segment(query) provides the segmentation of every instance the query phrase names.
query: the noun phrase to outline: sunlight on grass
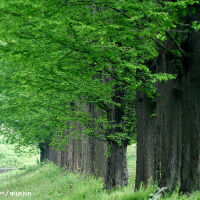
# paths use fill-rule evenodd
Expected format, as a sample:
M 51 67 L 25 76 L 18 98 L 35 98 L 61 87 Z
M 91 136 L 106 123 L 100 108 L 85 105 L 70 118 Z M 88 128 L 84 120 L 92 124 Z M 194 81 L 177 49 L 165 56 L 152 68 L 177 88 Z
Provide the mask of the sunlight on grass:
M 135 186 L 136 170 L 136 144 L 131 144 L 133 145 L 129 145 L 127 151 L 127 163 L 128 167 L 129 181 L 129 186 L 127 187 L 134 188 Z
M 16 153 L 13 145 L 4 144 L 0 144 L 0 168 L 11 167 L 16 167 L 18 168 L 24 166 L 37 164 L 37 160 L 39 160 L 39 152 L 32 153 L 28 152 L 28 149 L 26 152 Z
M 96 179 L 92 176 L 86 176 L 77 174 L 70 172 L 65 172 L 59 167 L 51 163 L 45 164 L 27 168 L 26 170 L 13 172 L 8 176 L 9 182 L 5 182 L 0 184 L 0 191 L 3 192 L 8 191 L 27 192 L 31 192 L 31 196 L 17 196 L 16 195 L 14 199 L 23 199 L 46 200 L 55 200 L 59 199 L 66 200 L 109 200 L 114 199 L 118 200 L 139 199 L 146 199 L 151 192 L 155 190 L 154 188 L 150 188 L 144 191 L 139 191 L 134 193 L 133 189 L 127 187 L 119 189 L 115 191 L 108 192 L 104 190 L 102 190 L 103 186 L 103 181 L 100 179 Z M 1 199 L 13 199 L 10 195 L 6 196 L 1 195 Z
M 4 174 L 0 174 L 0 199 L 5 200 L 11 200 L 9 199 L 20 200 L 26 199 L 33 200 L 148 200 L 150 194 L 156 191 L 157 187 L 149 187 L 145 189 L 143 188 L 136 192 L 134 192 L 134 186 L 136 166 L 136 146 L 131 144 L 128 148 L 127 159 L 128 157 L 129 182 L 129 186 L 117 189 L 109 192 L 103 189 L 103 182 L 101 178 L 97 179 L 92 176 L 87 176 L 83 174 L 82 175 L 63 170 L 63 169 L 51 163 L 44 163 L 36 165 L 30 166 L 25 167 L 20 170 L 11 171 Z M 178 192 L 174 192 L 170 197 L 168 193 L 164 199 L 171 200 L 178 200 L 176 199 L 185 200 L 187 199 L 192 200 L 200 200 L 200 192 L 193 193 L 190 197 L 183 195 L 179 197 Z M 13 151 L 9 147 L 6 152 L 10 152 L 11 155 L 10 158 L 14 157 L 17 155 L 12 155 Z M 2 147 L 3 147 L 5 152 L 5 146 L 0 146 L 0 152 L 3 152 Z M 2 158 L 0 160 L 2 163 Z M 13 163 L 9 161 L 8 163 Z M 27 157 L 25 156 L 23 159 Z
M 35 148 L 33 148 L 23 147 L 21 152 L 17 152 L 16 149 L 16 145 L 12 144 L 6 144 L 2 136 L 0 136 L 0 168 L 20 168 L 24 166 L 35 165 L 39 160 L 39 150 Z

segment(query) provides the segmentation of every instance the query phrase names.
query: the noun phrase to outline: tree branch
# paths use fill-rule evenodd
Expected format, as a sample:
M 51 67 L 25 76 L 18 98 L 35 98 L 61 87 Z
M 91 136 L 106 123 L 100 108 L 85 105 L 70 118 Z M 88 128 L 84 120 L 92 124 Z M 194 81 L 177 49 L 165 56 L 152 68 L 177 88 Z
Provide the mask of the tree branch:
M 182 57 L 180 56 L 178 56 L 178 55 L 174 53 L 170 50 L 164 46 L 159 43 L 158 41 L 153 38 L 151 38 L 158 46 L 166 51 L 175 57 L 180 58 Z
M 130 19 L 131 19 L 131 17 L 127 15 L 124 11 L 113 7 L 109 5 L 105 5 L 105 7 L 108 7 L 116 11 L 117 12 L 121 13 L 122 15 Z
M 174 42 L 178 49 L 184 57 L 187 57 L 187 55 L 184 50 L 180 47 L 180 45 L 177 40 L 172 37 L 167 31 L 166 34 L 169 38 L 171 40 Z

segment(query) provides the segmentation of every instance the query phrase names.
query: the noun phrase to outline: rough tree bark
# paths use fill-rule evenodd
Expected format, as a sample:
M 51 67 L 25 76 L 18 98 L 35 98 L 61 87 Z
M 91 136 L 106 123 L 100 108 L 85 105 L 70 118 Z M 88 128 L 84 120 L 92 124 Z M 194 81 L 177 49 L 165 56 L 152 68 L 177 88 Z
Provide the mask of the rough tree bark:
M 156 118 L 155 141 L 155 154 L 154 175 L 154 179 L 161 187 L 166 186 L 170 189 L 174 189 L 180 182 L 181 158 L 181 153 L 182 143 L 181 139 L 182 135 L 182 98 L 181 81 L 181 77 L 177 69 L 176 63 L 174 62 L 174 58 L 169 53 L 163 52 L 160 57 L 160 62 L 157 66 L 157 72 L 168 73 L 172 74 L 176 74 L 179 76 L 174 80 L 170 80 L 166 83 L 157 83 L 157 91 L 162 97 L 157 101 Z M 174 48 L 172 41 L 168 40 L 165 45 L 169 50 Z
M 138 92 L 137 97 L 136 107 L 137 123 L 137 156 L 136 175 L 136 179 L 135 188 L 136 190 L 140 188 L 141 183 L 147 185 L 149 181 L 153 176 L 154 151 L 154 142 L 155 138 L 154 134 L 155 130 L 155 116 L 151 116 L 155 111 L 156 106 L 155 102 L 154 102 L 143 93 L 145 92 Z
M 156 106 L 151 99 L 147 98 L 147 96 L 140 92 L 138 95 L 138 100 L 136 109 L 137 113 L 137 160 L 136 183 L 136 188 L 137 190 L 142 182 L 146 185 L 148 184 L 150 177 L 161 186 L 166 186 L 170 189 L 172 189 L 180 182 L 181 160 L 181 153 L 182 143 L 181 139 L 182 135 L 182 97 L 181 78 L 180 75 L 175 80 L 171 80 L 166 83 L 157 83 L 157 91 L 161 96 L 161 98 L 157 99 Z M 157 73 L 164 73 L 177 74 L 179 73 L 174 62 L 173 63 L 174 58 L 167 52 L 164 51 L 160 53 L 159 62 L 157 65 Z M 169 49 L 174 48 L 172 41 L 166 41 L 165 46 Z M 156 107 L 156 117 L 152 117 L 153 112 L 155 112 Z
M 69 144 L 65 146 L 62 151 L 57 151 L 52 148 L 48 143 L 40 144 L 41 154 L 41 160 L 48 160 L 53 162 L 56 164 L 66 168 L 70 170 L 82 173 L 91 174 L 98 176 L 105 177 L 107 162 L 106 153 L 107 145 L 106 143 L 95 138 L 90 137 L 86 135 L 82 135 L 84 137 L 75 139 L 70 133 L 77 130 L 81 133 L 84 129 L 79 122 L 75 122 L 70 121 L 69 124 L 70 126 L 75 127 L 66 132 L 67 135 L 69 135 Z M 96 110 L 93 104 L 87 104 L 84 108 L 86 112 L 91 112 L 95 118 L 95 115 L 99 115 Z
M 113 141 L 108 141 L 108 145 L 110 150 L 110 155 L 107 159 L 107 169 L 105 179 L 105 188 L 108 189 L 114 188 L 118 186 L 126 186 L 128 183 L 127 163 L 126 155 L 127 149 L 127 145 L 120 145 Z
M 181 191 L 186 192 L 190 192 L 196 190 L 200 190 L 200 31 L 191 30 L 189 36 L 189 37 L 184 46 L 187 47 L 185 50 L 188 56 L 184 61 L 184 69 L 183 84 L 184 88 L 183 99 L 183 138 L 182 136 L 183 142 L 182 159 L 181 182 Z M 195 8 L 196 11 L 194 15 L 189 13 L 187 19 L 190 23 L 193 21 L 200 21 L 200 5 L 196 5 Z
M 115 141 L 113 141 L 108 138 L 107 139 L 107 143 L 108 147 L 109 155 L 107 159 L 107 165 L 106 169 L 105 184 L 106 189 L 109 189 L 114 188 L 118 186 L 126 186 L 128 183 L 127 159 L 126 155 L 127 151 L 127 141 L 123 140 L 122 140 L 121 144 L 119 144 Z M 112 126 L 110 130 L 109 131 L 108 135 L 114 135 L 118 133 L 122 133 L 123 132 L 123 128 L 119 126 L 123 119 L 124 112 L 122 104 L 123 104 L 122 100 L 123 96 L 122 89 L 121 87 L 116 86 L 115 91 L 115 93 L 113 97 L 113 101 L 117 103 L 121 103 L 121 107 L 115 106 L 113 106 L 110 110 L 107 117 L 110 122 L 111 122 Z
M 200 31 L 190 30 L 187 39 L 183 42 L 182 47 L 185 52 L 185 56 L 182 57 L 182 66 L 176 64 L 178 60 L 173 58 L 169 52 L 164 52 L 160 55 L 159 62 L 157 66 L 157 72 L 174 73 L 179 76 L 174 80 L 171 80 L 166 83 L 159 83 L 157 86 L 158 93 L 161 93 L 161 98 L 157 101 L 156 108 L 155 137 L 155 146 L 154 151 L 155 158 L 153 166 L 153 175 L 154 179 L 161 187 L 166 186 L 172 190 L 178 185 L 180 185 L 181 191 L 185 193 L 191 192 L 196 190 L 200 190 L 200 66 Z M 149 146 L 143 142 L 143 135 L 149 126 L 144 126 L 142 122 L 143 118 L 140 116 L 143 108 L 139 107 L 138 114 L 139 125 L 138 132 L 138 144 L 138 151 L 137 174 L 137 179 L 145 180 L 142 173 L 149 164 L 145 163 L 142 167 L 142 161 L 144 164 L 145 154 L 143 150 L 144 146 Z M 200 4 L 193 5 L 193 9 L 188 14 L 186 22 L 188 24 L 192 24 L 192 21 L 200 21 Z M 165 46 L 166 44 L 167 49 L 175 49 L 176 45 L 173 40 L 167 40 Z M 144 107 L 144 116 L 149 113 L 148 107 Z M 150 122 L 149 118 L 146 118 L 146 125 Z M 141 184 L 139 180 L 136 185 Z M 143 169 L 138 169 L 140 165 Z M 143 134 L 140 133 L 142 129 L 143 130 Z

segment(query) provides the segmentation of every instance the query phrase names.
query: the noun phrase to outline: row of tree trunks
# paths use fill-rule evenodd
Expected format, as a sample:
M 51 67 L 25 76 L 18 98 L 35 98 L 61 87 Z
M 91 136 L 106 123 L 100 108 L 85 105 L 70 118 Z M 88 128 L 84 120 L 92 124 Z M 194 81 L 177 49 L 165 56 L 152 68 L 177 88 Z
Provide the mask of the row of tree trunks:
M 62 150 L 62 157 L 63 163 L 62 161 L 62 166 L 74 171 L 77 171 L 81 173 L 92 174 L 103 177 L 105 176 L 106 166 L 106 162 L 107 160 L 106 155 L 107 147 L 106 143 L 94 138 L 93 138 L 86 135 L 79 139 L 75 139 L 71 137 L 69 143 L 69 144 L 63 152 Z
M 106 169 L 107 158 L 106 157 L 106 149 L 107 145 L 103 142 L 98 140 L 99 139 L 92 138 L 88 136 L 83 136 L 83 138 L 81 139 L 75 139 L 71 137 L 69 140 L 69 144 L 66 146 L 64 150 L 60 151 L 55 150 L 52 146 L 48 143 L 47 142 L 41 150 L 41 161 L 45 161 L 46 160 L 51 161 L 58 165 L 66 168 L 70 170 L 88 174 L 93 174 L 97 176 L 105 177 Z
M 52 161 L 60 166 L 61 166 L 61 152 L 59 151 L 57 151 L 52 148 L 51 149 L 50 142 L 47 142 L 39 144 L 40 152 L 40 162 L 48 161 Z
M 105 186 L 106 189 L 110 189 L 114 187 L 127 185 L 128 181 L 127 166 L 126 154 L 127 150 L 127 145 L 120 145 L 112 141 L 109 141 L 108 144 L 97 139 L 86 136 L 84 136 L 81 140 L 77 139 L 70 138 L 69 145 L 65 147 L 65 150 L 59 151 L 54 150 L 48 143 L 45 146 L 45 157 L 42 161 L 48 160 L 53 162 L 58 165 L 66 168 L 70 170 L 86 174 L 92 174 L 98 177 L 99 176 L 104 178 Z M 106 158 L 107 149 L 107 145 L 111 146 L 109 147 L 110 156 Z
M 69 122 L 69 126 L 74 127 L 65 133 L 69 136 L 69 141 L 68 145 L 66 145 L 62 151 L 56 151 L 51 147 L 49 142 L 40 145 L 41 155 L 41 161 L 48 160 L 53 162 L 56 164 L 66 168 L 70 170 L 80 172 L 80 173 L 91 174 L 98 176 L 100 176 L 104 178 L 106 173 L 107 159 L 106 155 L 107 151 L 107 143 L 95 138 L 85 135 L 81 135 L 81 137 L 74 138 L 72 132 L 77 131 L 81 134 L 84 130 L 83 126 L 78 122 Z M 91 112 L 94 116 L 98 114 L 93 104 L 89 104 L 84 107 L 86 112 Z
M 124 186 L 128 184 L 127 161 L 126 157 L 127 149 L 127 144 L 125 143 L 119 144 L 111 140 L 107 139 L 107 142 L 100 141 L 99 139 L 90 137 L 84 134 L 80 139 L 74 139 L 70 133 L 77 130 L 81 133 L 85 129 L 77 122 L 70 122 L 70 126 L 75 127 L 66 133 L 69 137 L 69 143 L 64 150 L 60 151 L 56 151 L 49 146 L 49 143 L 45 143 L 44 148 L 41 148 L 41 153 L 42 161 L 46 159 L 52 161 L 57 164 L 70 170 L 75 171 L 82 173 L 88 174 L 92 174 L 103 177 L 106 189 L 110 189 L 119 186 Z M 109 120 L 114 122 L 114 127 L 111 131 L 113 135 L 115 131 L 119 132 L 122 130 L 116 126 L 122 119 L 122 114 L 120 109 L 114 107 L 112 111 L 109 113 L 110 117 Z M 99 114 L 95 109 L 95 107 L 92 103 L 86 106 L 85 111 L 92 113 L 94 117 Z M 99 129 L 95 131 L 101 132 Z M 108 153 L 110 155 L 107 157 Z
M 175 80 L 171 80 L 166 83 L 159 83 L 157 86 L 158 93 L 161 94 L 161 98 L 157 100 L 156 107 L 156 118 L 154 123 L 150 117 L 152 112 L 150 108 L 152 103 L 152 109 L 154 108 L 153 103 L 145 95 L 142 99 L 140 94 L 138 95 L 137 116 L 137 137 L 138 141 L 137 146 L 137 164 L 136 185 L 137 189 L 143 181 L 146 185 L 152 176 L 153 180 L 161 186 L 167 186 L 171 191 L 178 185 L 180 185 L 181 191 L 185 193 L 200 190 L 200 31 L 191 30 L 187 38 L 182 45 L 187 56 L 182 58 L 182 66 L 176 65 L 177 59 L 173 58 L 169 53 L 165 51 L 160 54 L 159 62 L 157 66 L 157 72 L 177 74 L 178 76 Z M 193 21 L 200 21 L 200 5 L 195 5 L 194 7 L 196 12 L 188 13 L 187 22 L 189 25 Z M 176 49 L 174 42 L 169 39 L 165 44 L 167 49 Z M 148 149 L 151 151 L 151 155 L 147 155 Z M 150 168 L 150 173 L 145 172 Z M 149 163 L 149 162 L 153 157 L 153 162 Z M 147 130 L 153 130 L 153 133 L 152 133 Z M 148 138 L 153 136 L 153 140 Z

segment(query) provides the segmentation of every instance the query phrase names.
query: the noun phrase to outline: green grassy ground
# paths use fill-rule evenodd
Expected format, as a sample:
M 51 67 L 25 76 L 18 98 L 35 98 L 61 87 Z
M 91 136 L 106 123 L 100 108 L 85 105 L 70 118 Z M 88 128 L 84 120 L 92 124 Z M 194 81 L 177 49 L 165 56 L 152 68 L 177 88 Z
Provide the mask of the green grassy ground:
M 29 148 L 23 148 L 23 151 L 19 152 L 16 151 L 16 147 L 15 145 L 5 144 L 5 143 L 2 136 L 0 136 L 0 168 L 20 168 L 24 166 L 35 165 L 39 160 L 39 151 L 36 149 L 31 149 L 32 151 L 32 153 L 30 153 Z
M 39 155 L 37 151 L 36 151 L 33 153 L 28 152 L 28 148 L 27 150 L 26 148 L 24 152 L 15 152 L 15 147 L 12 145 L 4 144 L 0 144 L 0 168 L 11 167 L 22 167 L 24 166 L 37 164 L 37 163 L 39 160 Z
M 134 193 L 131 188 L 125 188 L 114 191 L 109 194 L 106 191 L 102 190 L 103 184 L 102 179 L 96 179 L 91 176 L 82 176 L 69 172 L 63 172 L 62 169 L 50 163 L 42 166 L 40 165 L 32 167 L 22 171 L 12 172 L 8 174 L 2 174 L 0 177 L 0 192 L 5 192 L 5 195 L 9 191 L 7 197 L 1 193 L 0 199 L 6 199 L 4 200 L 15 199 L 54 200 L 104 200 L 116 200 L 139 199 L 145 199 L 154 189 L 151 188 L 147 190 Z M 17 196 L 9 192 L 31 192 L 31 196 Z
M 14 171 L 0 175 L 0 199 L 5 200 L 13 199 L 16 200 L 26 199 L 35 200 L 140 200 L 149 199 L 149 194 L 154 192 L 157 188 L 150 187 L 146 189 L 142 189 L 138 192 L 134 192 L 135 168 L 135 153 L 136 147 L 133 145 L 128 148 L 128 155 L 127 153 L 130 178 L 129 179 L 129 186 L 112 191 L 108 192 L 102 189 L 103 187 L 103 183 L 101 179 L 96 179 L 92 176 L 86 176 L 73 173 L 69 172 L 64 172 L 61 168 L 50 163 L 43 164 L 30 166 L 22 170 Z M 179 199 L 183 200 L 187 199 L 192 200 L 200 200 L 200 193 L 195 193 L 190 197 L 183 196 L 179 197 L 177 193 L 172 194 L 174 195 L 164 199 L 175 200 Z M 30 159 L 35 162 L 37 160 L 37 156 L 29 154 L 29 157 L 27 154 L 23 154 L 20 159 L 21 159 L 21 164 L 23 160 Z M 12 147 L 8 146 L 7 151 L 1 151 L 1 145 L 0 150 L 2 154 L 7 154 L 8 149 Z M 9 157 L 13 159 L 17 155 L 12 155 Z M 7 163 L 14 163 L 7 160 Z M 4 161 L 0 157 L 0 162 Z M 10 150 L 10 155 L 13 151 Z
M 129 186 L 127 187 L 133 188 L 135 187 L 135 183 L 136 171 L 136 144 L 135 144 L 128 146 L 127 155 L 128 172 L 129 176 Z

